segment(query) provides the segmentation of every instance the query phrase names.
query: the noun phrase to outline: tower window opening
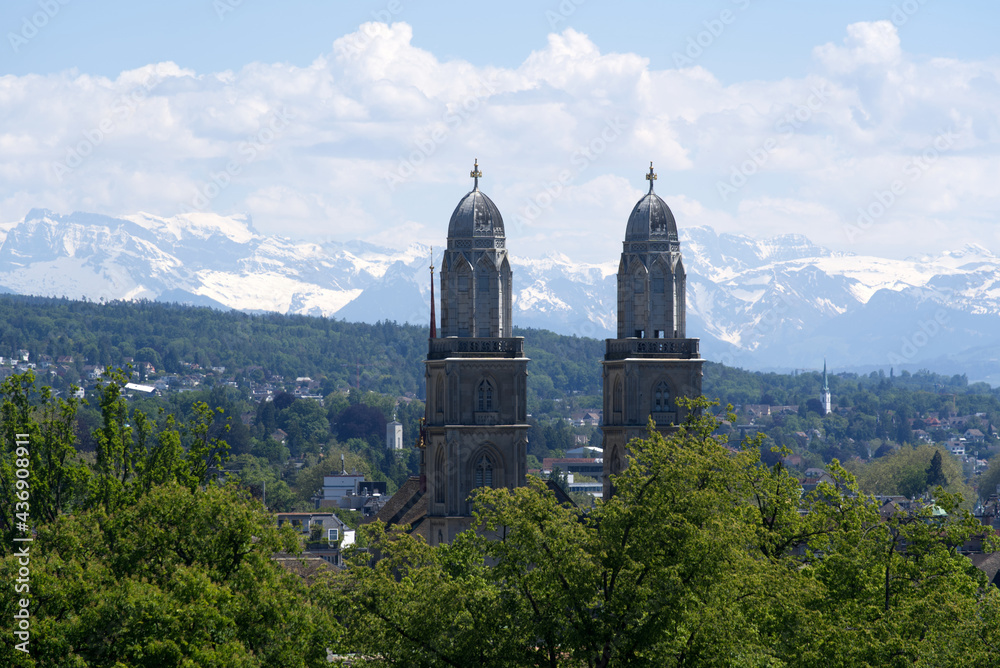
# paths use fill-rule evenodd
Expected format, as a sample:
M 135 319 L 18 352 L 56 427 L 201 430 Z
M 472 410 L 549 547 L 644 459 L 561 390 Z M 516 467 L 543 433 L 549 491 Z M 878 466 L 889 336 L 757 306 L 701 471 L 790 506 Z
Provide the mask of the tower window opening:
M 486 412 L 494 411 L 494 389 L 492 384 L 488 380 L 484 380 L 479 385 L 477 395 L 477 406 L 479 411 Z
M 477 281 L 477 288 L 479 292 L 488 292 L 490 285 L 490 280 L 488 274 L 479 274 Z
M 458 279 L 458 290 L 464 292 L 468 291 L 469 287 L 469 282 L 467 276 L 459 276 Z
M 654 404 L 653 408 L 654 412 L 664 412 L 668 410 L 670 395 L 669 388 L 665 382 L 661 381 L 657 386 L 654 393 Z
M 614 386 L 613 397 L 613 411 L 617 413 L 621 413 L 623 404 L 623 390 L 621 381 L 619 379 Z
M 663 294 L 665 290 L 664 289 L 664 278 L 660 277 L 654 277 L 652 280 L 652 289 L 653 293 L 658 294 Z
M 644 330 L 642 329 L 636 329 L 634 333 L 635 338 L 643 338 L 644 336 Z
M 475 468 L 474 487 L 493 487 L 493 464 L 488 456 L 483 455 L 477 463 Z
M 633 281 L 634 289 L 634 293 L 639 294 L 644 293 L 645 289 L 645 282 L 643 278 L 637 277 Z

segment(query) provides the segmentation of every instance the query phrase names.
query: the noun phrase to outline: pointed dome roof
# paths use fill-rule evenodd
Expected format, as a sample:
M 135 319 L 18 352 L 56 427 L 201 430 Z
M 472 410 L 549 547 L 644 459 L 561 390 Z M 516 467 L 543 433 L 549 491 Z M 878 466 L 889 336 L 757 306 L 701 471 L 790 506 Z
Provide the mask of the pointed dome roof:
M 625 238 L 625 242 L 639 242 L 653 240 L 662 240 L 678 243 L 678 236 L 675 219 L 667 204 L 653 191 L 653 182 L 656 178 L 651 162 L 650 170 L 646 177 L 650 182 L 649 192 L 635 205 L 629 217 Z
M 478 180 L 482 175 L 478 168 L 477 159 L 474 168 L 470 175 L 475 179 L 473 189 L 458 204 L 451 217 L 448 232 L 448 239 L 479 237 L 504 238 L 505 234 L 502 217 L 496 205 L 478 187 Z

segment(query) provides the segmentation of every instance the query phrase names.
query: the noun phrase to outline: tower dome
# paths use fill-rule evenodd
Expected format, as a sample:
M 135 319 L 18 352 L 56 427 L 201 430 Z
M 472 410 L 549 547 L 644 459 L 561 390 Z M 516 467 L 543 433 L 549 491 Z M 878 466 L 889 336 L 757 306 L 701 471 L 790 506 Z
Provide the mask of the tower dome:
M 473 190 L 463 197 L 455 209 L 451 217 L 448 230 L 448 239 L 482 237 L 501 238 L 505 236 L 502 217 L 498 209 L 491 199 L 478 189 L 478 180 L 481 175 L 477 159 L 472 175 L 475 180 Z
M 668 241 L 671 245 L 679 243 L 675 219 L 667 204 L 653 191 L 653 182 L 656 178 L 651 162 L 650 171 L 646 177 L 650 184 L 648 193 L 635 205 L 629 217 L 625 237 L 625 242 Z
M 473 190 L 463 197 L 452 214 L 449 225 L 446 251 L 443 258 L 440 275 L 441 284 L 441 337 L 511 338 L 512 289 L 510 264 L 507 255 L 505 234 L 501 215 L 496 205 L 478 189 L 478 181 L 482 176 L 477 159 L 470 176 L 475 179 Z

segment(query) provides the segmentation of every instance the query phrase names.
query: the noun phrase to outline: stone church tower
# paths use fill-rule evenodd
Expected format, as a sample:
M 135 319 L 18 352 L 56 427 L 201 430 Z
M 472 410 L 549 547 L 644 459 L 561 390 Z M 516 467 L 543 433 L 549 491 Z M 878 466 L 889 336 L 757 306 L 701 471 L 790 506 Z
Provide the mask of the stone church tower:
M 470 495 L 476 487 L 516 487 L 525 484 L 527 446 L 526 393 L 527 364 L 522 337 L 512 337 L 512 276 L 506 248 L 503 220 L 495 204 L 477 187 L 481 175 L 477 161 L 471 174 L 475 187 L 461 200 L 452 215 L 440 274 L 441 324 L 439 333 L 432 330 L 426 366 L 427 396 L 424 435 L 424 481 L 427 510 L 420 529 L 431 545 L 452 541 L 456 534 L 472 525 Z
M 651 164 L 648 175 L 649 191 L 634 207 L 628 220 L 617 278 L 618 292 L 618 338 L 607 340 L 603 371 L 603 398 L 604 494 L 606 499 L 612 493 L 609 475 L 619 473 L 624 466 L 627 443 L 634 437 L 646 437 L 648 421 L 651 415 L 658 430 L 666 434 L 685 418 L 686 412 L 675 403 L 678 397 L 696 397 L 701 395 L 703 361 L 699 354 L 699 340 L 686 338 L 685 324 L 686 302 L 686 278 L 674 216 L 664 201 L 654 193 L 653 184 L 656 177 Z

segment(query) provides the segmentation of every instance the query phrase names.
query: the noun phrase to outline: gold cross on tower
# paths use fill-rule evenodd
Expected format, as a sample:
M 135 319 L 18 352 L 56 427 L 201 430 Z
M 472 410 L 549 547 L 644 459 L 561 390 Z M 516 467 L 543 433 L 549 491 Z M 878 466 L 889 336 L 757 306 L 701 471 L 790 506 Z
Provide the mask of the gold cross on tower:
M 651 160 L 649 173 L 645 177 L 650 183 L 650 192 L 654 191 L 653 190 L 653 181 L 657 180 L 657 176 L 653 169 L 653 164 Z
M 470 172 L 470 176 L 475 179 L 474 184 L 474 188 L 478 190 L 478 179 L 483 176 L 482 172 L 478 169 L 478 158 L 475 159 L 474 169 Z

